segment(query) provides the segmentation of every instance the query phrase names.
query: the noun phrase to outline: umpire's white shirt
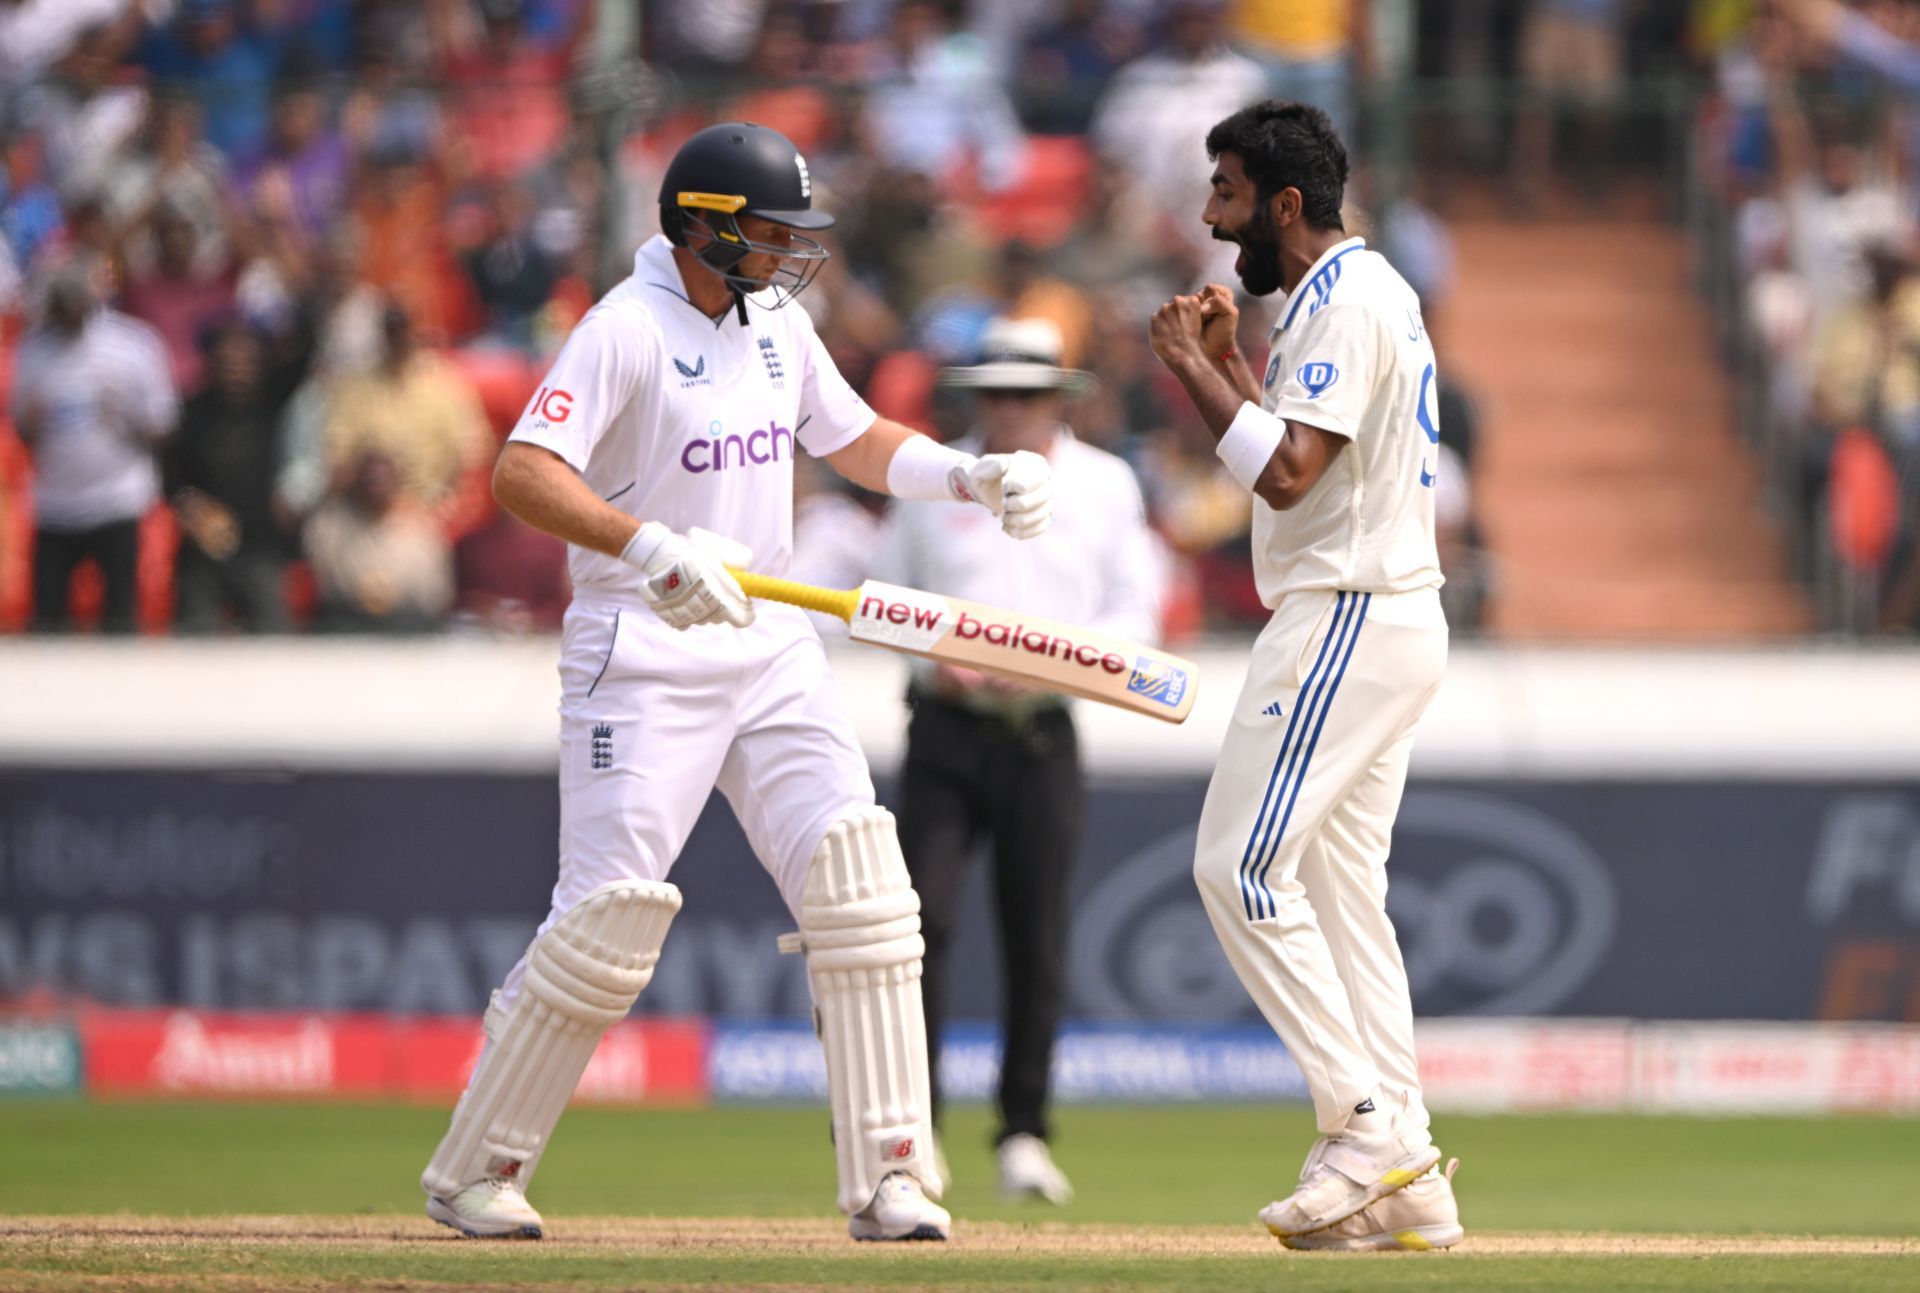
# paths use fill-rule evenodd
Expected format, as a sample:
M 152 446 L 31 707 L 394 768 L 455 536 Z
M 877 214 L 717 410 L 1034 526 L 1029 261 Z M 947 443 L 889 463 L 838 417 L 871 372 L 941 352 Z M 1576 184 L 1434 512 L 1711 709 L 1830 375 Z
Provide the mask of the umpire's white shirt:
M 1252 550 L 1259 593 L 1270 608 L 1289 592 L 1313 589 L 1397 594 L 1438 587 L 1442 582 L 1435 541 L 1434 492 L 1439 466 L 1435 360 L 1415 292 L 1384 258 L 1353 237 L 1327 250 L 1287 299 L 1272 334 L 1263 387 L 1263 411 L 1245 406 L 1241 418 L 1274 417 L 1324 429 L 1350 441 L 1304 498 L 1288 511 L 1276 510 L 1255 499 Z
M 803 309 L 748 306 L 746 327 L 731 309 L 715 321 L 689 302 L 667 239 L 657 235 L 638 250 L 633 275 L 614 288 L 580 321 L 509 438 L 545 447 L 570 463 L 601 496 L 636 518 L 661 522 L 681 534 L 695 526 L 739 540 L 753 549 L 755 571 L 784 575 L 792 552 L 792 457 L 797 445 L 820 457 L 844 447 L 870 427 L 876 415 L 840 376 Z M 642 575 L 618 558 L 575 547 L 569 559 L 576 593 L 639 602 Z M 770 305 L 773 295 L 763 291 L 752 299 Z
M 1091 628 L 1147 643 L 1158 640 L 1162 559 L 1146 520 L 1141 490 L 1132 469 L 1120 458 L 1082 442 L 1062 425 L 1046 455 L 1052 470 L 1053 515 L 1046 533 L 1024 542 L 1006 536 L 995 517 L 977 505 L 955 502 L 894 504 L 873 574 L 882 580 Z M 979 455 L 985 446 L 971 434 L 953 443 L 955 449 Z M 916 672 L 930 672 L 932 665 L 916 659 Z
M 38 525 L 55 530 L 83 530 L 142 517 L 160 497 L 154 445 L 171 430 L 178 408 L 162 341 L 146 323 L 109 309 L 95 310 L 77 337 L 68 338 L 44 329 L 31 332 L 21 343 L 15 360 L 14 415 L 37 405 L 41 411 L 39 433 L 33 446 L 35 515 Z

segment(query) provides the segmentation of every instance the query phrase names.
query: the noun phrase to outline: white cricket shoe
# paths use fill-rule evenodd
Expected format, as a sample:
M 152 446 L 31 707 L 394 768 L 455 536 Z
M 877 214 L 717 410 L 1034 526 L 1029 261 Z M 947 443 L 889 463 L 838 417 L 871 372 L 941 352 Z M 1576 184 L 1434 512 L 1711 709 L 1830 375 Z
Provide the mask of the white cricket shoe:
M 919 1181 L 905 1172 L 892 1172 L 882 1180 L 871 1202 L 849 1219 L 849 1234 L 856 1240 L 871 1241 L 946 1240 L 950 1235 L 951 1215 L 927 1197 Z
M 1002 1140 L 997 1150 L 1001 1196 L 1007 1199 L 1038 1198 L 1057 1206 L 1063 1206 L 1072 1201 L 1074 1192 L 1070 1181 L 1052 1159 L 1046 1142 L 1031 1134 L 1017 1133 Z
M 1459 1160 L 1449 1160 L 1444 1171 L 1431 1170 L 1397 1192 L 1383 1198 L 1328 1229 L 1282 1237 L 1281 1242 L 1290 1249 L 1331 1251 L 1424 1250 L 1447 1248 L 1459 1242 L 1464 1234 L 1451 1181 Z
M 457 1230 L 469 1238 L 513 1238 L 540 1239 L 544 1231 L 541 1215 L 528 1202 L 518 1183 L 498 1177 L 488 1177 L 447 1198 L 429 1196 L 425 1210 L 433 1220 Z
M 1424 1132 L 1398 1130 L 1371 1137 L 1350 1132 L 1328 1138 L 1310 1154 L 1301 1184 L 1289 1198 L 1272 1203 L 1258 1213 L 1260 1219 L 1276 1237 L 1285 1238 L 1334 1226 L 1371 1204 L 1404 1188 L 1439 1162 L 1440 1150 L 1424 1140 Z

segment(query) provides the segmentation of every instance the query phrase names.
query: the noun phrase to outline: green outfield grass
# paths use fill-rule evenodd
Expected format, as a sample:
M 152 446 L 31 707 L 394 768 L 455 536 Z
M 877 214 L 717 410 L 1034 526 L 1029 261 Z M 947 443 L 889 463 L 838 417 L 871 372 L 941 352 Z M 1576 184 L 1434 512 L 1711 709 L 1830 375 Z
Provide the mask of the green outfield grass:
M 554 1242 L 536 1246 L 441 1243 L 419 1221 L 418 1170 L 445 1124 L 445 1110 L 377 1105 L 18 1103 L 0 1104 L 0 1288 L 175 1288 L 212 1272 L 248 1277 L 238 1287 L 375 1287 L 398 1278 L 464 1287 L 1104 1288 L 1289 1289 L 1909 1289 L 1920 1287 L 1920 1246 L 1878 1255 L 1859 1242 L 1835 1251 L 1687 1252 L 1681 1239 L 1616 1253 L 1600 1240 L 1550 1255 L 1499 1232 L 1596 1231 L 1668 1235 L 1920 1235 L 1920 1122 L 1891 1120 L 1708 1120 L 1607 1117 L 1444 1118 L 1437 1128 L 1442 1148 L 1464 1160 L 1457 1183 L 1470 1235 L 1488 1237 L 1481 1251 L 1360 1258 L 1286 1254 L 1260 1236 L 1253 1212 L 1289 1186 L 1314 1129 L 1305 1110 L 1240 1108 L 1067 1109 L 1060 1116 L 1055 1149 L 1080 1190 L 1072 1208 L 1010 1207 L 996 1199 L 984 1112 L 956 1109 L 947 1138 L 958 1236 L 941 1252 L 861 1249 L 835 1242 L 831 1158 L 823 1112 L 810 1109 L 574 1110 L 563 1124 L 532 1194 L 548 1218 Z M 608 1218 L 733 1217 L 726 1237 L 624 1233 Z M 190 1238 L 99 1219 L 104 1214 L 196 1218 Z M 231 1214 L 289 1215 L 271 1244 L 235 1229 Z M 57 1215 L 96 1218 L 51 1232 L 18 1218 Z M 818 1225 L 767 1223 L 764 1244 L 748 1218 L 814 1218 Z

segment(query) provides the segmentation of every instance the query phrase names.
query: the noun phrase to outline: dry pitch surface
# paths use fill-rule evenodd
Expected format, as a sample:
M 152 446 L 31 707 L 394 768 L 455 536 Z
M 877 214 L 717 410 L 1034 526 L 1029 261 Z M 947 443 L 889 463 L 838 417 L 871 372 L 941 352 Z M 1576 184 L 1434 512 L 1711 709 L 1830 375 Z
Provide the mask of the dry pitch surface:
M 419 1163 L 446 1125 L 443 1108 L 372 1105 L 0 1102 L 0 1293 L 322 1290 L 713 1290 L 1174 1291 L 1198 1293 L 1498 1293 L 1596 1289 L 1910 1293 L 1920 1290 L 1920 1124 L 1910 1119 L 1448 1118 L 1444 1145 L 1462 1158 L 1459 1191 L 1471 1233 L 1460 1249 L 1430 1254 L 1291 1254 L 1267 1237 L 1251 1217 L 1314 1134 L 1305 1109 L 1078 1107 L 1061 1111 L 1060 1152 L 1080 1191 L 1066 1213 L 1007 1204 L 996 1198 L 987 1111 L 963 1107 L 950 1111 L 956 1239 L 948 1245 L 854 1245 L 832 1215 L 832 1160 L 817 1108 L 572 1111 L 537 1187 L 553 1236 L 541 1244 L 466 1243 L 419 1213 Z
M 1910 1289 L 1920 1286 L 1920 1238 L 1477 1232 L 1453 1252 L 1426 1254 L 1317 1254 L 1288 1252 L 1251 1227 L 1167 1227 L 978 1221 L 962 1224 L 950 1245 L 852 1245 L 834 1220 L 781 1218 L 574 1218 L 542 1244 L 470 1243 L 420 1217 L 248 1216 L 165 1218 L 124 1215 L 0 1217 L 0 1287 L 10 1293 L 206 1289 L 237 1293 L 270 1290 L 648 1289 L 1343 1289 Z

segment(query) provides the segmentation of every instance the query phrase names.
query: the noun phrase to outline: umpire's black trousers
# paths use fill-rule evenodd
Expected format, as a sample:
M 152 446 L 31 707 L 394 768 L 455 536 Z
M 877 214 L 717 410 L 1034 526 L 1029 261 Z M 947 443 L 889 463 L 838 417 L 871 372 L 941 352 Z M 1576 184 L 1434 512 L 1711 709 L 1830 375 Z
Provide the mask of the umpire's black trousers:
M 999 1139 L 1023 1132 L 1046 1139 L 1052 1050 L 1064 999 L 1069 880 L 1079 847 L 1083 794 L 1075 730 L 1065 708 L 1051 707 L 1016 721 L 974 711 L 933 695 L 915 694 L 901 789 L 900 837 L 906 861 L 920 898 L 925 951 L 923 989 L 934 1076 L 933 1105 L 936 1119 L 942 1106 L 937 1061 L 951 969 L 949 954 L 965 868 L 981 839 L 991 842 L 995 911 L 1004 968 L 1004 1049 L 998 1101 L 1002 1124 Z

